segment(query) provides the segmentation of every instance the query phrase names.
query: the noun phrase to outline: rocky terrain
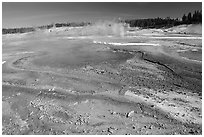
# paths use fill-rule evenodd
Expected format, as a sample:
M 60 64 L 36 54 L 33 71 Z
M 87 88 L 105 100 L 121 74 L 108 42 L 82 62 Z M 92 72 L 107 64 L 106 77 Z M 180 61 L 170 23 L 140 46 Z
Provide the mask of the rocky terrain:
M 63 134 L 86 135 L 90 134 L 99 135 L 153 135 L 157 134 L 161 135 L 190 134 L 197 135 L 202 135 L 202 36 L 195 31 L 191 32 L 183 33 L 177 31 L 158 29 L 128 31 L 126 28 L 119 31 L 115 31 L 115 27 L 109 31 L 100 28 L 100 32 L 91 28 L 64 28 L 21 34 L 13 34 L 3 35 L 2 47 L 3 51 L 2 60 L 2 134 L 9 135 L 22 135 L 35 134 L 56 135 Z

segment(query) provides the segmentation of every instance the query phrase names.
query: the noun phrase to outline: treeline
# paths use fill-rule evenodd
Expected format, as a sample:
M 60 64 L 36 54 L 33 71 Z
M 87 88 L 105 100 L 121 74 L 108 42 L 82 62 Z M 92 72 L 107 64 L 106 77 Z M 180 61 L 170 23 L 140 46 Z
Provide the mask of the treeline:
M 180 22 L 178 18 L 176 19 L 172 19 L 169 17 L 162 19 L 164 18 L 161 18 L 157 17 L 159 18 L 147 19 L 139 19 L 131 20 L 127 20 L 124 22 L 130 25 L 130 27 L 134 27 L 149 28 L 160 28 L 164 27 L 168 28 L 174 26 L 182 24 L 181 21 Z
M 186 17 L 185 13 L 182 18 L 183 19 L 177 19 L 179 18 L 173 19 L 169 18 L 171 17 L 163 18 L 161 18 L 157 17 L 159 18 L 145 19 L 137 19 L 125 20 L 125 23 L 127 23 L 131 26 L 129 27 L 133 27 L 150 28 L 163 28 L 163 27 L 167 28 L 179 25 L 186 24 L 195 24 L 202 23 L 202 11 L 195 11 L 193 15 L 192 15 L 190 11 Z
M 2 30 L 2 34 L 10 34 L 19 33 L 23 33 L 35 31 L 35 29 L 31 27 L 27 27 L 29 28 L 13 28 L 7 29 L 3 28 Z
M 202 11 L 195 11 L 193 15 L 192 15 L 190 11 L 186 17 L 185 13 L 182 18 L 182 22 L 185 24 L 193 24 L 202 23 Z
M 90 25 L 92 23 L 86 22 L 83 22 L 79 23 L 57 23 L 56 22 L 55 27 L 77 27 Z
M 44 25 L 37 28 L 42 29 L 49 29 L 54 27 L 58 28 L 59 27 L 77 27 L 90 25 L 90 23 L 88 22 L 83 22 L 77 23 L 74 22 L 70 23 L 59 23 L 47 25 Z
M 2 30 L 2 34 L 7 34 L 22 33 L 30 32 L 34 31 L 39 30 L 49 29 L 54 27 L 58 28 L 59 27 L 78 27 L 83 26 L 90 25 L 90 23 L 83 22 L 77 23 L 73 22 L 71 23 L 58 23 L 54 24 L 44 25 L 37 27 L 31 27 L 23 28 L 25 27 L 21 28 L 7 28 L 9 29 L 3 28 Z

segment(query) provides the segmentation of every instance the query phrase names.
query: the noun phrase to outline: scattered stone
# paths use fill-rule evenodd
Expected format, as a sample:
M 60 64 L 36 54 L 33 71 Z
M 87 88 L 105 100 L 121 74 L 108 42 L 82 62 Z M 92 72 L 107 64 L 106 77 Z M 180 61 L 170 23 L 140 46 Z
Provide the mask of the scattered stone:
M 127 117 L 132 117 L 134 113 L 134 111 L 131 111 L 127 113 L 126 117 L 129 118 Z
M 33 114 L 33 110 L 29 115 L 31 116 Z
M 87 70 L 93 70 L 93 67 L 88 65 L 86 67 Z
M 39 109 L 40 110 L 42 111 L 44 108 L 43 106 L 40 106 Z
M 52 90 L 53 92 L 55 89 L 55 87 L 53 87 Z
M 79 102 L 76 102 L 72 105 L 77 105 L 78 103 Z
M 18 96 L 22 93 L 17 93 L 17 97 Z
M 40 120 L 43 119 L 44 115 L 43 115 L 39 117 Z
M 150 124 L 149 129 L 152 129 L 154 127 L 151 125 Z
M 106 130 L 102 130 L 101 132 L 106 132 Z
M 108 128 L 107 132 L 111 134 L 114 132 L 114 129 L 110 127 L 111 128 Z
M 112 110 L 111 115 L 114 115 L 118 113 L 114 111 L 113 111 Z
M 88 103 L 89 101 L 90 100 L 86 100 L 82 103 Z
M 39 79 L 35 79 L 36 82 L 40 80 Z
M 149 106 L 153 108 L 155 106 L 153 105 Z
M 188 132 L 191 134 L 195 134 L 195 133 L 192 129 Z

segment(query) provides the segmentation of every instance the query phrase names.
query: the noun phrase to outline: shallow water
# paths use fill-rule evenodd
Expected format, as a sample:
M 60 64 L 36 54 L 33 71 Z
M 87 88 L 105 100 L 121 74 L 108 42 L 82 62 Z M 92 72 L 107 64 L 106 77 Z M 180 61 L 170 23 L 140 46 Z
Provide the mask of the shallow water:
M 180 52 L 179 55 L 188 59 L 198 61 L 202 61 L 202 49 L 198 49 L 197 51 L 188 50 L 184 52 Z
M 114 63 L 122 62 L 120 61 L 125 61 L 130 58 L 134 56 L 128 53 L 115 52 L 115 53 L 109 50 L 106 46 L 92 43 L 92 42 L 85 40 L 80 40 L 74 41 L 62 41 L 57 43 L 59 44 L 53 44 L 49 46 L 49 51 L 45 51 L 48 53 L 46 55 L 40 56 L 32 62 L 36 65 L 44 66 L 65 68 L 68 67 L 81 66 L 87 64 L 96 64 L 104 62 Z

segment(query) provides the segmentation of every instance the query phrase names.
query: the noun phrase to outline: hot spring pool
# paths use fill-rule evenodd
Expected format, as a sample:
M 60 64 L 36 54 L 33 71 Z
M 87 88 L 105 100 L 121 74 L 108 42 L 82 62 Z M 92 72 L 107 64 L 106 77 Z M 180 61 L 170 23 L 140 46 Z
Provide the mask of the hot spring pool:
M 49 46 L 49 50 L 46 51 L 47 54 L 38 57 L 34 60 L 33 61 L 34 64 L 38 66 L 47 66 L 57 68 L 62 68 L 71 67 L 82 66 L 86 64 L 98 64 L 103 62 L 116 63 L 122 62 L 133 57 L 133 55 L 129 53 L 117 52 L 113 52 L 109 50 L 103 50 L 101 49 L 106 49 L 108 48 L 104 45 L 95 44 L 87 41 L 76 41 L 72 42 L 68 41 L 70 42 L 61 42 L 61 44 L 53 44 Z

